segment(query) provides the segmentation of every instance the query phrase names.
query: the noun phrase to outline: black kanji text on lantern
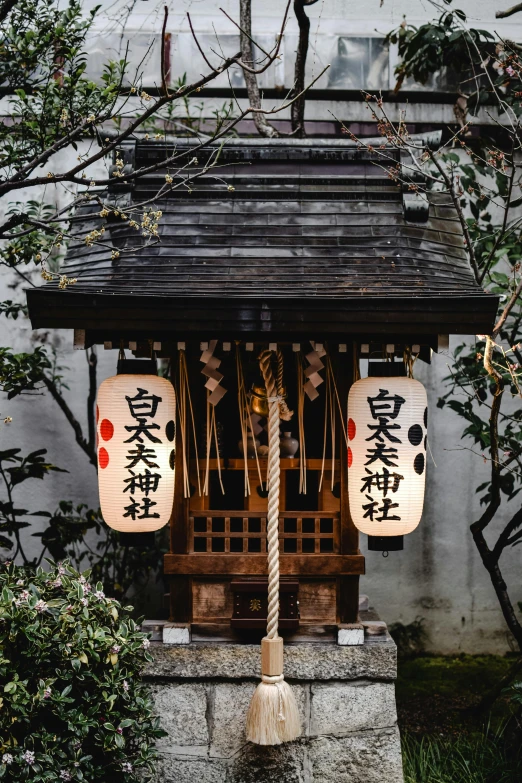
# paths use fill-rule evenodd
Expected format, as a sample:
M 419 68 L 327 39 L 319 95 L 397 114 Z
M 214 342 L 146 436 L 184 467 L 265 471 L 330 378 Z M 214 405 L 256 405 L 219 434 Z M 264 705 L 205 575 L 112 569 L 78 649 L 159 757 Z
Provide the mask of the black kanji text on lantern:
M 151 471 L 158 468 L 156 451 L 144 442 L 144 438 L 153 443 L 162 443 L 161 439 L 151 431 L 161 431 L 160 426 L 153 420 L 156 416 L 162 397 L 150 393 L 145 389 L 138 387 L 135 397 L 125 396 L 131 416 L 138 423 L 134 425 L 126 425 L 124 429 L 133 434 L 123 443 L 134 444 L 134 448 L 129 447 L 126 456 L 127 463 L 126 468 L 129 475 L 123 480 L 124 486 L 123 492 L 129 492 L 130 504 L 124 507 L 124 518 L 130 517 L 133 521 L 137 520 L 159 518 L 159 513 L 151 510 L 158 504 L 149 495 L 157 492 L 162 478 L 161 473 Z
M 392 509 L 399 508 L 399 503 L 393 501 L 387 496 L 388 492 L 396 493 L 404 476 L 399 473 L 388 471 L 388 467 L 397 468 L 398 450 L 387 443 L 403 443 L 398 436 L 402 426 L 394 421 L 399 416 L 402 406 L 407 401 L 398 394 L 393 395 L 386 389 L 379 389 L 379 393 L 376 397 L 367 396 L 371 416 L 379 424 L 366 424 L 370 434 L 365 440 L 370 442 L 367 449 L 365 466 L 366 476 L 362 478 L 363 485 L 360 492 L 375 494 L 375 491 L 382 493 L 382 500 L 374 500 L 370 494 L 365 495 L 369 502 L 363 506 L 364 518 L 368 518 L 372 521 L 400 521 L 401 517 L 396 514 L 390 513 Z M 380 462 L 384 465 L 381 474 L 376 464 L 373 471 L 366 466 Z

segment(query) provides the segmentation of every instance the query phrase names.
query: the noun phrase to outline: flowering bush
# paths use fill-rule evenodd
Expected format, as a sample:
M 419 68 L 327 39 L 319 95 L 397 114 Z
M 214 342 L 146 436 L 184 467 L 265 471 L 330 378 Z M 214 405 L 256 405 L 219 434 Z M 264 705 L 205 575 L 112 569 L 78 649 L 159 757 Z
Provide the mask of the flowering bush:
M 153 714 L 152 701 L 139 676 L 146 661 L 150 660 L 149 641 L 129 615 L 130 607 L 122 608 L 118 602 L 105 597 L 100 582 L 95 587 L 88 582 L 88 572 L 81 575 L 67 563 L 35 572 L 6 563 L 0 566 L 0 779 L 11 782 L 70 781 L 125 783 L 150 779 L 155 757 L 154 740 L 164 734 Z

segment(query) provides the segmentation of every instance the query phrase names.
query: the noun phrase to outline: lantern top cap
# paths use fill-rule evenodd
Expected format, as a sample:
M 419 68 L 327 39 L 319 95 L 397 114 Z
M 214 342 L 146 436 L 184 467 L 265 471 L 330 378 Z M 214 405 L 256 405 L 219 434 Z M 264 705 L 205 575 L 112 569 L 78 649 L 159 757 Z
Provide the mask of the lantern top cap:
M 205 176 L 199 173 L 215 153 L 212 146 L 197 151 L 197 175 L 189 189 L 177 187 L 153 206 L 163 214 L 158 220 L 159 242 L 142 242 L 139 232 L 121 217 L 165 185 L 165 170 L 160 170 L 123 189 L 116 183 L 103 199 L 117 211 L 102 219 L 98 204 L 83 208 L 84 221 L 77 232 L 81 239 L 69 248 L 62 272 L 78 282 L 63 292 L 54 281 L 26 292 L 33 328 L 82 328 L 94 333 L 117 329 L 119 334 L 225 334 L 303 333 L 305 327 L 323 335 L 385 333 L 420 335 L 489 333 L 499 298 L 484 292 L 471 274 L 457 213 L 444 196 L 435 192 L 418 199 L 389 179 L 378 165 L 379 155 L 342 139 L 271 140 L 241 139 L 227 142 L 220 155 L 218 178 L 211 165 Z M 195 144 L 186 138 L 161 142 L 136 142 L 124 149 L 126 164 L 137 169 L 164 160 L 166 144 L 186 162 Z M 105 224 L 104 246 L 86 246 L 81 237 Z M 433 146 L 438 139 L 419 135 L 419 145 Z M 391 148 L 387 154 L 401 164 L 400 152 Z

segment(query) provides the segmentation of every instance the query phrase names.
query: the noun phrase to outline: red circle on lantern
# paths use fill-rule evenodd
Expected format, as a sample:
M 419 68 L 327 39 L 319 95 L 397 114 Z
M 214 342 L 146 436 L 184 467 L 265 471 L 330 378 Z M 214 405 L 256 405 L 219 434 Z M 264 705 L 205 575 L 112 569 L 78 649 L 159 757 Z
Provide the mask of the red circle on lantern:
M 348 424 L 348 436 L 349 440 L 353 440 L 356 434 L 356 425 L 353 419 L 349 417 Z
M 98 459 L 99 467 L 103 469 L 107 467 L 109 463 L 109 455 L 106 449 L 102 447 L 99 450 L 98 455 Z
M 104 441 L 109 441 L 113 437 L 114 433 L 114 427 L 111 421 L 107 419 L 103 419 L 100 426 L 100 432 L 101 436 Z
M 353 456 L 351 448 L 348 448 L 348 467 L 351 467 L 353 460 Z
M 96 423 L 98 423 L 99 419 L 99 408 L 97 404 L 96 406 Z

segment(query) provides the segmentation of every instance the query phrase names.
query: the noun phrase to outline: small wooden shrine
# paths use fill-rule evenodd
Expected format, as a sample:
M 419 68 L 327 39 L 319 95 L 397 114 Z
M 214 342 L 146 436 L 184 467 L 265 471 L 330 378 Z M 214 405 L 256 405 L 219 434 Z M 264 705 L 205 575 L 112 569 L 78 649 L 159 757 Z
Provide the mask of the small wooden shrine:
M 105 224 L 105 242 L 120 252 L 116 258 L 108 247 L 79 245 L 70 248 L 63 272 L 79 281 L 64 292 L 51 282 L 27 294 L 33 328 L 73 328 L 77 348 L 98 344 L 142 358 L 156 355 L 176 386 L 177 412 L 174 506 L 170 523 L 170 550 L 163 565 L 171 586 L 170 619 L 192 625 L 193 637 L 246 638 L 252 630 L 260 634 L 266 625 L 266 395 L 257 360 L 262 350 L 272 350 L 282 396 L 293 415 L 281 425 L 280 560 L 280 628 L 284 634 L 305 639 L 357 620 L 359 576 L 365 572 L 358 532 L 350 518 L 347 488 L 346 407 L 349 386 L 359 377 L 360 359 L 395 365 L 385 372 L 400 372 L 414 356 L 427 362 L 449 334 L 487 333 L 491 328 L 498 300 L 478 287 L 469 269 L 457 214 L 445 196 L 435 193 L 428 198 L 397 186 L 376 164 L 379 156 L 344 140 L 235 140 L 224 144 L 218 168 L 171 192 L 154 207 L 161 212 L 158 243 L 141 241 L 120 214 L 151 197 L 165 182 L 165 170 L 140 179 L 130 188 L 115 184 L 106 198 L 118 213 L 99 218 L 99 206 L 85 213 L 85 232 Z M 126 171 L 148 165 L 165 156 L 165 142 L 130 143 L 124 150 Z M 196 142 L 178 138 L 167 143 L 191 159 Z M 216 147 L 196 151 L 199 164 L 211 159 Z M 388 155 L 401 165 L 400 153 L 390 148 Z M 437 134 L 422 141 L 436 146 Z

